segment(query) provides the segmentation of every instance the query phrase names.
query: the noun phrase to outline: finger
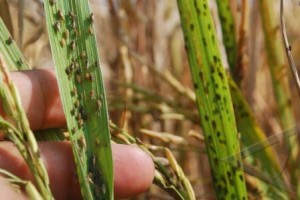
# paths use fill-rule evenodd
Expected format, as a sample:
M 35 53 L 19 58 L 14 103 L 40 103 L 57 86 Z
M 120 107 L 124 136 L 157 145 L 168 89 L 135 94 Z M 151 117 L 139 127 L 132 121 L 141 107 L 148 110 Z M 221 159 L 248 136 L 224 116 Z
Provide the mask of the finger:
M 114 186 L 116 191 L 115 198 L 123 198 L 132 196 L 144 192 L 152 184 L 154 176 L 154 165 L 152 160 L 149 155 L 146 154 L 141 150 L 135 147 L 130 147 L 127 145 L 115 145 L 113 149 L 114 171 L 114 175 L 115 177 L 114 182 Z
M 59 91 L 57 82 L 54 70 L 50 69 L 42 69 L 38 70 L 18 72 L 12 72 L 12 78 L 18 89 L 23 106 L 27 114 L 30 125 L 33 130 L 44 128 L 62 127 L 66 124 L 61 102 L 59 96 Z
M 24 195 L 18 191 L 14 189 L 13 188 L 11 185 L 9 185 L 8 181 L 1 177 L 0 178 L 0 199 L 13 199 L 24 200 L 26 199 Z
M 151 158 L 139 149 L 125 145 L 116 145 L 113 145 L 114 177 L 115 194 L 116 198 L 123 198 L 139 194 L 147 189 L 152 183 L 154 175 L 154 166 Z M 76 179 L 74 161 L 73 163 L 71 148 L 68 142 L 45 142 L 40 144 L 41 154 L 49 174 L 51 188 L 56 199 L 80 199 L 80 190 Z M 11 143 L 5 142 L 0 142 L 0 168 L 2 168 L 10 171 L 16 175 L 24 179 L 32 179 L 28 169 L 17 150 L 16 150 Z

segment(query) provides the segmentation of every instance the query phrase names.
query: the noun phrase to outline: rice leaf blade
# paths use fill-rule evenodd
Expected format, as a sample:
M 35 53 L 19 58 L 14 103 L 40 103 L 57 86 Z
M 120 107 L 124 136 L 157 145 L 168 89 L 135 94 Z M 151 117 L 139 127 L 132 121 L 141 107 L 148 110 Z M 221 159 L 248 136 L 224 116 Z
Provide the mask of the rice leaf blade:
M 265 194 L 266 198 L 277 199 L 287 199 L 286 193 L 288 188 L 284 181 L 282 173 L 276 153 L 272 146 L 267 145 L 268 141 L 266 135 L 259 125 L 255 119 L 253 114 L 248 104 L 242 95 L 238 87 L 232 78 L 228 75 L 228 80 L 229 86 L 234 108 L 236 121 L 242 144 L 246 151 L 242 150 L 248 154 L 249 154 L 250 159 L 245 159 L 246 161 L 253 162 L 252 166 L 257 167 L 255 163 L 259 163 L 259 169 L 268 177 L 273 180 L 274 184 L 272 185 L 267 183 L 259 182 L 256 184 L 257 188 Z M 259 143 L 257 142 L 266 143 L 265 146 L 270 146 L 264 148 L 258 152 L 249 150 L 253 145 Z
M 223 42 L 226 50 L 228 61 L 229 66 L 232 72 L 236 71 L 237 51 L 237 46 L 235 28 L 235 22 L 230 7 L 230 1 L 228 0 L 216 0 L 218 8 L 218 13 L 222 30 Z
M 98 50 L 96 44 L 96 39 L 94 35 L 93 20 L 93 16 L 90 12 L 88 1 L 77 1 L 73 0 L 59 1 L 50 1 L 45 1 L 45 7 L 48 31 L 58 79 L 60 92 L 64 110 L 66 117 L 76 164 L 78 177 L 81 187 L 81 191 L 84 199 L 113 199 L 113 173 L 112 158 L 106 101 L 102 77 L 99 64 Z
M 247 192 L 245 184 L 244 173 L 242 168 L 239 144 L 232 103 L 229 88 L 217 43 L 217 39 L 212 19 L 207 0 L 189 1 L 177 0 L 178 4 L 188 57 L 197 100 L 197 104 L 203 131 L 204 131 L 205 141 L 213 178 L 213 182 L 216 193 L 217 199 L 247 199 Z M 224 161 L 229 155 L 236 155 L 228 162 Z
M 2 19 L 0 17 L 0 51 L 10 70 L 26 70 L 30 69 L 30 68 L 24 58 L 18 47 L 14 41 L 8 30 L 5 25 Z

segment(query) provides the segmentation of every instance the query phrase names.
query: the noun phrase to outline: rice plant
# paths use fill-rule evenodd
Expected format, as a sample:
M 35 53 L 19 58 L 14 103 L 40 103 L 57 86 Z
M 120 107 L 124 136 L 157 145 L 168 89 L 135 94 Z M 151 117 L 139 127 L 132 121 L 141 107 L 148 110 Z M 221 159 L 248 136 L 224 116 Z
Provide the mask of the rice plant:
M 300 51 L 297 36 L 300 28 L 294 23 L 296 17 L 300 17 L 294 2 L 280 1 L 286 7 L 285 12 L 279 10 L 279 1 L 261 1 L 197 0 L 144 1 L 48 0 L 43 1 L 27 0 L 0 1 L 0 93 L 3 110 L 0 119 L 0 127 L 4 134 L 3 140 L 10 140 L 20 152 L 33 176 L 33 182 L 21 178 L 1 168 L 0 172 L 14 188 L 25 193 L 31 199 L 52 199 L 56 196 L 50 190 L 49 178 L 38 149 L 37 141 L 62 141 L 71 143 L 82 199 L 114 199 L 114 180 L 111 143 L 135 146 L 150 156 L 155 166 L 153 185 L 145 192 L 130 199 L 299 199 L 299 142 L 297 137 L 298 99 L 293 96 L 297 89 L 290 79 L 288 62 L 297 65 Z M 61 100 L 66 120 L 66 126 L 31 131 L 18 91 L 12 80 L 10 71 L 28 70 L 49 66 L 55 69 Z M 280 22 L 287 25 L 281 29 Z M 291 68 L 294 74 L 298 70 Z

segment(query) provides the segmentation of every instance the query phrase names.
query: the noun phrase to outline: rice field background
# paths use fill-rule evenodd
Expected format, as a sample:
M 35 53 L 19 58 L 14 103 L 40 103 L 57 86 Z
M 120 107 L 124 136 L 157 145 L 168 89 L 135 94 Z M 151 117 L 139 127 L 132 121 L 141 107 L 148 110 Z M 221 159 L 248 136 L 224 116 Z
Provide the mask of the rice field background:
M 191 76 L 177 2 L 173 0 L 158 0 L 154 1 L 136 0 L 89 0 L 94 15 L 95 31 L 100 52 L 100 59 L 106 87 L 108 108 L 111 121 L 133 136 L 140 139 L 153 153 L 166 169 L 170 169 L 170 161 L 166 158 L 164 146 L 170 149 L 192 185 L 197 199 L 216 199 L 216 195 L 203 132 L 195 100 L 194 85 Z M 246 102 L 251 113 L 250 125 L 243 122 L 236 112 L 239 139 L 244 165 L 248 199 L 275 199 L 271 193 L 275 190 L 281 191 L 282 199 L 298 199 L 300 194 L 299 151 L 298 124 L 300 123 L 299 98 L 286 57 L 280 30 L 280 12 L 279 1 L 255 0 L 229 1 L 235 25 L 225 34 L 222 28 L 223 18 L 218 16 L 218 1 L 209 0 L 209 5 L 217 32 L 217 42 L 221 48 L 222 61 L 227 71 L 230 71 L 242 95 L 240 100 L 238 94 L 231 94 L 238 102 Z M 47 30 L 44 10 L 41 0 L 8 0 L 9 11 L 3 6 L 5 1 L 0 1 L 0 14 L 29 64 L 33 68 L 54 67 Z M 285 10 L 284 14 L 288 36 L 296 66 L 300 64 L 300 26 L 298 22 L 300 6 L 298 1 L 284 0 Z M 170 194 L 154 184 L 146 193 L 130 199 L 173 199 Z M 268 151 L 278 164 L 276 174 L 270 175 L 261 162 L 259 157 L 263 151 Z M 227 42 L 233 36 L 236 44 L 235 67 L 232 71 Z M 243 140 L 246 133 L 250 139 L 257 129 L 262 136 L 260 140 L 248 142 Z M 240 103 L 235 105 L 235 110 L 245 109 Z M 270 169 L 277 167 L 269 164 Z M 224 160 L 230 163 L 230 158 Z

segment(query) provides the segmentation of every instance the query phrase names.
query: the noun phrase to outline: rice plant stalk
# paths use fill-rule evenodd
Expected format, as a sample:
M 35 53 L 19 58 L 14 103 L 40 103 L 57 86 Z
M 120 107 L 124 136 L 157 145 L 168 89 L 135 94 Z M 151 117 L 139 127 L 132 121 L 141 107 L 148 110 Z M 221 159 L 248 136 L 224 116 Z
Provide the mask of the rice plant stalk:
M 289 190 L 285 184 L 283 176 L 276 155 L 276 153 L 273 148 L 269 143 L 268 139 L 263 131 L 259 126 L 248 104 L 242 95 L 236 84 L 228 74 L 227 77 L 229 84 L 232 101 L 234 107 L 235 117 L 237 121 L 237 127 L 243 147 L 242 151 L 247 153 L 246 159 L 250 163 L 252 168 L 246 167 L 245 171 L 253 175 L 256 179 L 255 186 L 260 192 L 262 198 L 276 198 L 285 199 L 287 198 L 286 194 Z M 149 102 L 148 104 L 163 102 L 169 106 L 174 112 L 179 113 L 185 117 L 195 122 L 198 120 L 196 115 L 190 111 L 184 112 L 182 111 L 191 109 L 183 105 L 179 105 L 167 98 L 156 94 L 143 88 L 134 85 L 126 84 L 124 85 L 120 85 L 133 89 L 135 93 L 145 96 L 144 98 L 140 97 L 145 101 Z M 262 148 L 256 149 L 254 153 L 252 150 L 253 145 L 257 145 L 261 143 Z M 140 106 L 138 110 L 134 110 L 140 112 L 144 112 Z M 162 79 L 164 82 L 169 83 L 167 79 Z M 259 173 L 264 174 L 264 178 L 262 178 Z M 127 107 L 131 110 L 135 108 Z M 148 108 L 152 110 L 156 108 Z M 117 105 L 111 105 L 115 107 Z M 145 112 L 150 112 L 146 110 Z
M 291 51 L 291 47 L 289 44 L 285 27 L 284 13 L 283 15 L 284 9 L 284 5 L 282 0 L 280 2 L 280 16 L 281 32 L 285 47 L 285 50 L 286 54 L 292 74 L 295 84 L 296 82 L 296 87 L 299 97 L 300 95 L 300 81 L 299 76 L 296 65 L 293 58 Z M 300 182 L 298 178 L 299 178 L 300 173 L 299 169 L 299 165 L 298 161 L 299 161 L 298 157 L 297 157 L 293 164 L 294 164 L 293 169 L 294 167 L 295 171 L 293 174 L 292 181 L 294 185 L 296 182 L 296 191 L 297 199 L 299 199 L 300 197 Z M 293 147 L 294 149 L 296 145 L 296 150 L 292 151 L 295 154 L 299 153 L 299 146 L 298 148 L 299 143 L 293 143 L 292 149 Z
M 93 24 L 94 20 L 94 16 L 90 11 L 87 0 L 68 0 L 62 1 L 52 0 L 43 1 L 44 3 L 48 30 L 52 52 L 54 59 L 60 93 L 70 135 L 77 171 L 79 182 L 81 186 L 81 192 L 84 199 L 113 199 L 113 169 L 107 109 L 104 89 L 95 37 Z
M 300 80 L 296 65 L 291 52 L 292 51 L 292 47 L 290 45 L 288 41 L 288 39 L 285 26 L 284 13 L 284 5 L 282 0 L 280 2 L 280 15 L 281 33 L 284 43 L 286 55 L 289 63 L 290 69 L 291 69 L 294 80 L 294 81 L 296 84 L 297 92 L 298 90 L 298 94 L 300 97 Z
M 279 28 L 279 23 L 275 19 L 274 11 L 272 2 L 265 0 L 260 0 L 259 3 L 260 10 L 264 32 L 266 44 L 266 48 L 268 57 L 268 62 L 270 67 L 270 71 L 272 76 L 273 86 L 280 115 L 280 119 L 281 125 L 284 130 L 291 128 L 295 126 L 295 121 L 292 110 L 291 103 L 291 97 L 286 71 L 287 67 L 284 59 L 285 52 L 280 35 Z
M 217 39 L 209 7 L 207 0 L 190 1 L 178 0 L 178 4 L 185 41 L 187 51 L 189 60 L 192 77 L 194 84 L 201 124 L 205 137 L 205 141 L 213 178 L 213 182 L 216 195 L 218 199 L 247 199 L 247 193 L 240 154 L 239 142 L 229 88 L 222 62 L 220 52 L 217 43 Z M 234 155 L 230 162 L 224 161 L 229 155 Z
M 252 175 L 257 178 L 256 187 L 261 193 L 262 197 L 267 198 L 273 197 L 286 198 L 285 192 L 288 191 L 285 184 L 280 170 L 278 161 L 276 158 L 276 154 L 272 147 L 259 149 L 259 152 L 248 152 L 247 159 L 251 159 L 254 163 L 256 167 L 260 166 L 258 170 L 262 172 L 268 180 L 271 180 L 272 184 L 271 184 L 260 177 L 257 173 L 257 167 L 255 173 Z M 229 83 L 235 114 L 235 117 L 237 121 L 237 127 L 244 149 L 247 149 L 255 144 L 264 143 L 267 147 L 268 140 L 265 134 L 256 121 L 252 112 L 248 104 L 242 95 L 240 90 L 228 74 L 227 78 Z M 138 86 L 125 84 L 124 87 L 130 87 L 133 91 L 146 97 L 142 100 L 150 101 L 148 104 L 155 102 L 160 102 L 162 101 L 177 113 L 180 113 L 187 118 L 195 122 L 198 120 L 196 114 L 189 112 L 184 112 L 184 110 L 189 110 L 189 108 L 184 105 L 179 105 L 165 97 L 156 94 Z M 147 63 L 143 61 L 137 54 L 131 54 L 146 66 L 148 67 Z M 141 107 L 138 109 L 127 107 L 130 109 L 134 109 L 139 112 L 150 112 L 147 110 L 143 111 Z M 171 84 L 168 79 L 162 78 L 161 80 L 168 84 Z M 193 102 L 196 101 L 188 95 L 187 97 Z M 174 89 L 180 88 L 184 88 L 184 85 L 179 87 L 174 87 Z M 152 66 L 155 70 L 158 67 Z M 158 70 L 155 74 L 161 73 Z M 248 172 L 251 170 L 246 169 L 244 170 Z M 111 106 L 115 107 L 118 105 L 113 105 Z M 163 78 L 163 75 L 158 76 Z M 253 156 L 250 154 L 256 154 Z M 170 79 L 175 79 L 174 77 Z
M 42 196 L 40 194 L 36 189 L 34 185 L 29 181 L 22 180 L 16 176 L 9 172 L 5 170 L 1 169 L 0 170 L 0 174 L 3 175 L 8 179 L 9 183 L 14 184 L 14 185 L 23 187 L 29 199 L 38 200 L 43 200 Z
M 227 56 L 229 66 L 231 71 L 234 72 L 236 71 L 237 53 L 237 44 L 236 40 L 235 23 L 232 12 L 230 6 L 230 1 L 228 0 L 216 0 L 218 9 L 218 13 L 222 30 L 223 41 L 225 48 Z
M 2 57 L 0 54 L 0 95 L 4 111 L 7 117 L 11 121 L 7 121 L 0 116 L 0 127 L 6 134 L 5 136 L 9 138 L 15 145 L 26 162 L 29 168 L 32 173 L 38 189 L 40 193 L 44 199 L 53 199 L 50 189 L 49 180 L 46 169 L 41 159 L 37 143 L 31 130 L 30 131 L 29 123 L 27 119 L 26 114 L 22 107 L 20 98 L 16 88 L 10 77 L 8 70 L 2 59 Z
M 248 46 L 249 24 L 249 4 L 250 4 L 248 0 L 242 0 L 241 5 L 241 19 L 238 32 L 238 46 L 237 59 L 235 71 L 232 71 L 233 76 L 237 84 L 241 87 L 243 87 L 242 82 L 247 71 L 249 67 L 248 56 Z
M 291 94 L 288 82 L 287 70 L 287 66 L 285 60 L 285 51 L 280 34 L 279 23 L 275 20 L 276 18 L 274 13 L 273 2 L 266 0 L 260 0 L 259 5 L 265 38 L 265 43 L 272 80 L 274 92 L 278 110 L 280 123 L 283 130 L 288 130 L 296 125 L 295 119 L 292 108 L 291 101 Z M 294 136 L 289 138 L 285 138 L 287 147 L 289 148 L 288 153 L 291 155 L 290 160 L 290 168 L 291 176 L 293 184 L 298 183 L 296 174 L 298 170 L 294 163 L 297 159 L 297 156 L 299 152 L 299 145 Z
M 111 128 L 114 130 L 118 129 L 119 134 L 115 137 L 111 138 L 118 143 L 135 144 L 141 147 L 146 153 L 150 153 L 153 160 L 156 164 L 155 183 L 161 187 L 165 190 L 176 199 L 194 199 L 195 195 L 191 186 L 181 169 L 174 171 L 179 174 L 175 176 L 180 178 L 180 182 L 169 181 L 172 180 L 171 173 L 167 173 L 167 169 L 162 165 L 158 159 L 152 154 L 150 152 L 146 145 L 142 144 L 139 140 L 134 138 L 128 134 L 124 132 L 115 125 L 111 125 Z M 7 30 L 4 24 L 0 18 L 0 30 L 2 34 L 0 36 L 0 41 L 1 47 L 0 52 L 4 54 L 5 59 L 10 61 L 11 65 L 9 65 L 9 70 L 19 70 L 30 69 L 27 63 L 23 57 L 20 51 Z M 63 140 L 62 133 L 62 129 L 50 129 L 46 131 L 44 130 L 35 131 L 35 135 L 38 140 L 49 140 L 54 141 Z M 35 187 L 31 184 L 26 182 L 25 188 L 26 190 L 26 194 L 34 199 L 38 199 L 38 196 L 34 197 L 35 190 L 28 190 L 32 187 Z M 17 69 L 17 63 L 21 59 L 25 62 Z M 175 164 L 174 166 L 181 167 Z M 58 131 L 60 134 L 56 135 Z M 147 98 L 151 98 L 148 95 Z M 60 138 L 56 138 L 57 135 Z
M 16 44 L 6 26 L 0 17 L 0 52 L 3 56 L 4 61 L 5 60 L 10 71 L 14 71 L 29 70 L 30 68 L 27 62 L 23 56 L 20 50 Z M 58 128 L 59 129 L 45 129 L 37 131 L 34 132 L 35 136 L 38 141 L 61 141 L 65 139 L 62 133 L 62 130 Z
M 240 31 L 238 60 L 234 63 L 230 62 L 233 52 L 231 46 L 237 46 L 235 36 L 235 30 L 233 14 L 230 8 L 230 2 L 226 0 L 223 1 L 217 0 L 218 12 L 222 27 L 223 39 L 231 71 L 235 80 L 240 83 L 242 76 L 241 67 L 245 67 L 243 62 L 246 49 L 245 43 L 247 40 L 246 34 L 248 26 L 248 1 L 242 1 L 242 15 Z M 228 79 L 234 107 L 235 115 L 237 122 L 237 128 L 241 136 L 241 140 L 244 147 L 246 148 L 258 142 L 262 142 L 267 140 L 266 136 L 255 120 L 251 110 L 235 83 L 228 75 Z M 275 188 L 266 183 L 260 182 L 257 183 L 258 188 L 263 190 L 261 194 L 265 197 L 276 198 L 287 198 L 287 196 L 283 193 L 286 188 L 279 166 L 278 160 L 276 158 L 276 153 L 270 146 L 268 149 L 264 149 L 253 156 L 250 155 L 250 160 L 254 161 L 254 165 L 259 164 L 261 172 L 267 173 L 270 178 L 275 180 Z M 250 154 L 254 154 L 256 152 L 249 152 Z
M 113 140 L 118 143 L 136 145 L 142 150 L 150 156 L 154 162 L 155 168 L 155 172 L 154 183 L 160 187 L 164 190 L 170 195 L 176 199 L 181 200 L 195 200 L 195 194 L 191 185 L 188 179 L 181 168 L 177 163 L 172 154 L 170 150 L 164 147 L 155 147 L 145 144 L 137 138 L 133 137 L 133 136 L 117 126 L 114 123 L 110 122 L 110 127 L 113 131 L 112 136 Z M 171 168 L 171 172 L 168 170 L 152 152 L 154 148 L 159 149 L 164 151 L 167 158 L 170 164 Z M 176 175 L 175 176 L 171 173 L 172 172 Z
M 2 55 L 5 62 L 9 69 L 13 71 L 18 70 L 26 70 L 30 69 L 22 54 L 13 39 L 6 27 L 6 26 L 1 18 L 0 19 L 0 52 Z
M 233 104 L 234 108 L 236 121 L 238 130 L 240 134 L 241 141 L 245 150 L 249 149 L 248 153 L 250 158 L 251 165 L 257 168 L 265 174 L 269 179 L 273 181 L 273 185 L 268 183 L 258 182 L 257 187 L 261 192 L 263 198 L 280 199 L 287 199 L 287 195 L 286 195 L 288 191 L 287 186 L 284 181 L 283 175 L 275 152 L 272 146 L 268 145 L 268 141 L 266 135 L 260 127 L 255 119 L 253 114 L 249 106 L 240 91 L 236 84 L 228 74 L 228 81 Z M 251 147 L 259 142 L 264 143 L 265 148 L 261 150 L 257 151 L 252 151 Z

